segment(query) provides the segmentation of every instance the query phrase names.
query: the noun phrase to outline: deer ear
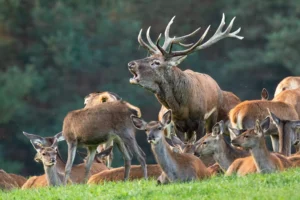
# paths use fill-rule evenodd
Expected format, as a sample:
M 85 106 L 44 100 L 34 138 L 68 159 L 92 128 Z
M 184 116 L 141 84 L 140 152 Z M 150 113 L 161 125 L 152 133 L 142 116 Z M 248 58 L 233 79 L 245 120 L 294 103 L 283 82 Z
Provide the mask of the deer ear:
M 111 146 L 106 149 L 102 151 L 96 155 L 97 159 L 101 160 L 103 158 L 110 155 L 113 149 L 113 146 Z
M 241 131 L 237 129 L 232 127 L 229 125 L 228 126 L 228 127 L 230 135 L 231 140 L 232 140 L 241 134 Z
M 32 143 L 33 146 L 35 150 L 39 153 L 43 148 L 42 144 L 38 143 Z
M 182 140 L 175 135 L 173 134 L 172 133 L 171 138 L 173 145 L 180 145 L 183 149 L 185 145 L 184 142 L 180 141 Z
M 279 126 L 281 122 L 281 120 L 273 113 L 269 110 L 269 107 L 268 109 L 269 115 L 272 120 L 276 126 Z
M 143 120 L 134 115 L 132 115 L 130 116 L 133 124 L 136 129 L 141 130 L 145 130 L 147 123 Z
M 165 126 L 169 124 L 171 122 L 172 116 L 172 112 L 173 111 L 169 110 L 163 115 L 161 123 Z
M 58 140 L 55 138 L 52 145 L 51 144 L 51 148 L 56 149 L 57 149 L 58 145 Z
M 47 140 L 44 138 L 40 136 L 34 134 L 30 134 L 23 131 L 23 133 L 30 141 L 35 148 L 34 144 L 35 145 L 36 144 L 43 145 L 47 144 Z
M 57 142 L 64 141 L 65 139 L 63 135 L 62 136 L 62 132 L 60 132 L 58 133 L 53 137 L 57 139 Z
M 197 136 L 195 132 L 193 132 L 193 134 L 191 138 L 189 139 L 188 143 L 190 144 L 194 144 L 196 142 Z
M 222 134 L 223 134 L 224 130 L 224 123 L 221 119 L 221 121 L 215 124 L 212 129 L 212 135 L 215 136 Z
M 261 135 L 267 132 L 270 126 L 270 117 L 266 117 L 261 123 L 258 119 L 256 120 L 255 131 L 256 134 Z
M 269 94 L 266 88 L 263 88 L 261 94 L 261 99 L 264 100 L 268 100 L 269 98 Z
M 112 96 L 110 97 L 116 98 L 114 99 L 121 101 L 119 100 L 123 100 L 122 99 L 120 96 L 113 92 L 107 92 Z

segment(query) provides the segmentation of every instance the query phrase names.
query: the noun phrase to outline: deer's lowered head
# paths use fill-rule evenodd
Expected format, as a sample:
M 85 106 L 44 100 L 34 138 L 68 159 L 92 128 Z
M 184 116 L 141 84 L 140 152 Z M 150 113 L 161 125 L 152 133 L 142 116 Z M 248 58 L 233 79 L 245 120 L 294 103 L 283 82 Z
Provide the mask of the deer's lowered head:
M 188 38 L 196 34 L 200 29 L 200 27 L 191 33 L 180 37 L 170 37 L 169 32 L 175 16 L 171 20 L 168 24 L 164 32 L 165 40 L 161 46 L 160 43 L 161 33 L 155 43 L 152 40 L 150 36 L 150 26 L 148 29 L 146 34 L 149 45 L 142 38 L 142 28 L 140 31 L 138 37 L 138 41 L 142 47 L 144 47 L 152 55 L 148 57 L 140 60 L 131 61 L 128 64 L 129 71 L 133 74 L 133 78 L 130 79 L 130 83 L 139 85 L 157 94 L 160 90 L 159 85 L 165 83 L 171 75 L 171 68 L 178 65 L 190 54 L 194 52 L 208 47 L 220 40 L 229 37 L 231 37 L 239 39 L 243 39 L 243 37 L 236 35 L 241 31 L 239 29 L 233 32 L 230 32 L 232 28 L 233 24 L 235 18 L 232 19 L 229 25 L 223 33 L 222 30 L 225 24 L 225 17 L 223 13 L 222 20 L 216 32 L 209 40 L 202 44 L 207 33 L 210 27 L 208 27 L 198 41 L 192 44 L 186 44 L 182 43 Z M 186 48 L 185 50 L 175 51 L 172 50 L 173 45 L 178 45 Z
M 116 93 L 105 91 L 107 92 L 95 92 L 91 93 L 84 98 L 84 100 L 85 108 L 90 107 L 101 104 L 107 102 L 112 102 L 122 100 L 122 98 L 118 95 Z

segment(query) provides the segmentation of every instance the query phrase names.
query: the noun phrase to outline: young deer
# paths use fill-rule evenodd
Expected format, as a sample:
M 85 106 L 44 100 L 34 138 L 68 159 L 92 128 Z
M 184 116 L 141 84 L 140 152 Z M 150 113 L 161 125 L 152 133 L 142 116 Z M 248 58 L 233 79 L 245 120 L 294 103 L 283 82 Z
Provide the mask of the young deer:
M 23 186 L 21 185 L 24 184 L 24 180 L 26 183 L 26 179 L 23 177 L 18 175 L 6 173 L 4 170 L 0 169 L 0 191 L 3 190 L 10 190 L 15 188 L 19 188 Z
M 26 133 L 27 132 L 23 132 L 24 135 L 29 139 L 33 146 L 34 145 L 39 145 L 45 147 L 50 147 L 53 143 L 55 139 L 58 141 L 63 141 L 64 139 L 61 132 L 52 137 L 42 137 L 38 135 Z M 82 183 L 84 179 L 85 171 L 85 162 L 80 164 L 72 166 L 71 174 L 70 178 L 73 183 Z M 108 169 L 101 159 L 103 157 L 109 154 L 106 153 L 108 152 L 103 151 L 98 153 L 93 162 L 91 168 L 90 175 L 92 175 Z M 47 182 L 45 174 L 40 176 L 36 176 L 32 177 L 27 181 L 25 188 L 39 187 L 43 187 L 47 186 Z M 56 161 L 56 167 L 57 169 L 60 174 L 64 174 L 66 164 L 65 163 L 60 154 L 59 149 L 58 151 Z M 37 153 L 34 159 L 37 162 L 42 162 L 42 161 L 39 154 Z
M 235 138 L 232 142 L 233 145 L 245 148 L 250 150 L 251 156 L 253 157 L 256 168 L 259 173 L 270 173 L 278 170 L 281 171 L 288 167 L 292 166 L 291 162 L 288 159 L 281 155 L 269 152 L 266 145 L 264 135 L 270 126 L 270 117 L 268 117 L 260 123 L 260 121 L 256 120 L 255 128 L 248 130 Z
M 196 146 L 195 151 L 195 153 L 201 156 L 209 156 L 207 155 L 213 156 L 214 160 L 218 163 L 223 171 L 226 172 L 229 167 L 237 158 L 241 158 L 249 156 L 250 154 L 249 152 L 244 150 L 232 147 L 231 145 L 227 143 L 225 139 L 223 134 L 224 132 L 225 126 L 223 121 L 219 121 L 213 128 L 213 132 L 211 133 L 206 134 L 199 142 Z
M 90 177 L 87 183 L 88 184 L 100 184 L 106 181 L 122 181 L 124 178 L 124 171 L 125 171 L 124 167 L 118 167 L 120 168 L 116 168 L 108 170 L 103 171 Z M 132 165 L 130 171 L 130 173 L 129 180 L 133 180 L 140 179 L 144 178 L 143 170 L 141 166 L 139 165 Z M 147 174 L 149 178 L 152 178 L 156 179 L 161 175 L 162 171 L 159 165 L 158 164 L 155 164 L 151 165 L 147 165 Z
M 122 99 L 121 97 L 116 94 L 112 92 L 104 91 L 106 92 L 95 92 L 91 93 L 84 98 L 84 102 L 85 106 L 84 108 L 88 108 L 91 107 L 96 106 L 103 103 L 110 102 L 121 101 Z M 99 147 L 98 152 L 100 152 L 108 147 L 113 146 L 113 141 L 110 141 L 102 145 L 99 145 Z M 110 155 L 106 157 L 106 163 L 108 168 L 111 168 L 111 166 L 113 158 L 113 152 L 112 150 Z
M 140 116 L 140 109 L 124 101 L 117 101 L 113 102 L 108 102 L 94 106 L 69 112 L 65 118 L 63 124 L 63 135 L 67 142 L 68 146 L 68 158 L 65 170 L 65 181 L 69 178 L 76 152 L 77 146 L 82 146 L 87 148 L 88 154 L 86 165 L 85 180 L 84 182 L 87 182 L 88 177 L 92 162 L 94 159 L 98 145 L 112 141 L 117 145 L 123 156 L 125 163 L 125 170 L 124 179 L 127 180 L 129 176 L 131 162 L 133 154 L 136 156 L 142 167 L 144 172 L 144 177 L 147 178 L 147 172 L 144 152 L 139 147 L 135 138 L 135 130 L 131 122 L 130 115 L 132 114 Z
M 134 125 L 138 130 L 145 130 L 147 135 L 148 142 L 151 143 L 151 147 L 155 157 L 163 172 L 158 181 L 158 183 L 165 184 L 169 182 L 184 181 L 189 181 L 206 178 L 210 175 L 207 169 L 200 159 L 199 159 L 193 155 L 184 153 L 177 153 L 172 151 L 170 147 L 165 140 L 164 134 L 163 132 L 166 127 L 171 121 L 171 109 L 164 114 L 162 121 L 152 121 L 148 123 L 137 117 L 132 115 L 131 118 Z
M 175 129 L 182 133 L 187 133 L 189 139 L 195 130 L 198 138 L 200 138 L 205 134 L 204 127 L 208 132 L 216 122 L 218 117 L 218 112 L 223 102 L 223 93 L 216 81 L 206 74 L 202 74 L 191 70 L 187 70 L 183 71 L 177 67 L 189 54 L 206 48 L 223 39 L 230 37 L 240 39 L 244 38 L 238 35 L 241 29 L 231 32 L 235 18 L 231 20 L 226 30 L 222 31 L 225 25 L 225 17 L 223 13 L 221 22 L 218 28 L 212 37 L 205 42 L 203 42 L 208 32 L 209 26 L 205 31 L 198 41 L 192 44 L 182 44 L 184 40 L 196 34 L 200 28 L 187 35 L 179 37 L 170 37 L 169 31 L 175 17 L 172 18 L 165 30 L 165 42 L 160 46 L 160 35 L 155 45 L 150 36 L 150 26 L 147 32 L 148 45 L 142 38 L 142 29 L 138 36 L 138 41 L 142 47 L 149 51 L 150 56 L 146 58 L 129 62 L 128 67 L 133 76 L 129 83 L 138 85 L 154 93 L 159 102 L 165 107 L 172 110 L 173 114 L 172 120 L 173 120 Z M 204 120 L 205 114 L 215 107 L 218 110 L 208 120 Z M 184 50 L 174 52 L 173 45 L 178 45 L 187 48 Z
M 290 76 L 285 78 L 277 85 L 274 96 L 275 97 L 283 91 L 288 90 L 295 89 L 300 87 L 300 77 L 294 76 Z

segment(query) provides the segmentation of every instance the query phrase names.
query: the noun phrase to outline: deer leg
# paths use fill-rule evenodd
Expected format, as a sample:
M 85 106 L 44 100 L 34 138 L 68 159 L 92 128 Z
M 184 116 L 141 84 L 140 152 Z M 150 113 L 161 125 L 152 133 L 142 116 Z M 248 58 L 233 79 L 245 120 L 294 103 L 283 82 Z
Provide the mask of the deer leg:
M 65 175 L 64 184 L 66 185 L 67 181 L 68 182 L 70 175 L 72 167 L 75 157 L 77 147 L 77 143 L 75 142 L 69 142 L 67 143 L 68 147 L 68 157 L 67 162 L 65 168 Z
M 109 156 L 107 156 L 107 164 L 106 164 L 109 169 L 111 168 L 113 157 L 113 152 L 112 150 Z M 113 146 L 113 141 L 109 141 L 104 145 L 105 147 L 105 149 L 111 146 Z
M 162 173 L 157 179 L 157 185 L 166 184 L 168 184 L 170 182 L 165 173 L 163 171 Z
M 136 141 L 137 140 L 134 140 L 130 143 L 133 143 L 128 145 L 133 145 L 130 147 L 133 147 L 133 151 L 139 162 L 140 163 L 143 170 L 143 174 L 145 179 L 147 180 L 148 179 L 147 174 L 147 170 L 145 158 L 145 154 L 139 146 Z
M 91 166 L 94 160 L 96 153 L 97 147 L 91 146 L 93 147 L 89 146 L 87 149 L 88 153 L 87 158 L 85 169 L 85 176 L 84 183 L 86 183 L 88 179 Z
M 132 158 L 125 146 L 123 141 L 120 140 L 122 139 L 117 139 L 117 140 L 113 142 L 116 143 L 118 148 L 121 152 L 123 156 L 124 162 L 125 173 L 124 174 L 124 181 L 128 180 L 130 171 L 131 163 Z

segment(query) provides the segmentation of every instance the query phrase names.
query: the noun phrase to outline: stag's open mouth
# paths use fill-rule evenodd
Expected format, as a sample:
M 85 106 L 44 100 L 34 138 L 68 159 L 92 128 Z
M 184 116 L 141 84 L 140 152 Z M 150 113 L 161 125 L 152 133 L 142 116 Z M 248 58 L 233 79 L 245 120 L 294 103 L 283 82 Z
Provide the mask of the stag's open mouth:
M 133 74 L 133 78 L 130 78 L 130 83 L 133 84 L 138 84 L 140 80 L 139 81 L 139 76 L 137 72 L 132 69 L 129 69 L 129 71 Z

